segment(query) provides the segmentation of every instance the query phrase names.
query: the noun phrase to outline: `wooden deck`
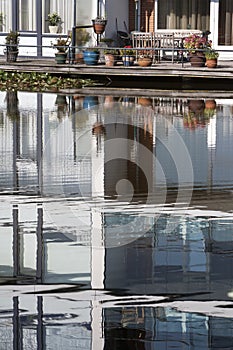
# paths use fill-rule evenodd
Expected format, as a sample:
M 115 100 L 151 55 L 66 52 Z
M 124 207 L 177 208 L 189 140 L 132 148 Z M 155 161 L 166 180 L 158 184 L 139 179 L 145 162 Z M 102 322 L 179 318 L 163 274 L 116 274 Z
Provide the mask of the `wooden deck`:
M 46 72 L 54 74 L 77 76 L 77 78 L 90 78 L 106 82 L 106 86 L 117 86 L 140 87 L 140 83 L 144 88 L 147 84 L 149 88 L 167 88 L 169 84 L 174 85 L 181 85 L 181 89 L 191 88 L 195 88 L 206 86 L 207 89 L 220 89 L 233 90 L 233 61 L 219 61 L 217 68 L 212 69 L 205 67 L 197 68 L 191 67 L 190 63 L 186 62 L 184 64 L 176 62 L 175 63 L 163 61 L 152 65 L 151 67 L 142 68 L 136 64 L 130 67 L 126 67 L 119 63 L 113 67 L 107 67 L 104 63 L 93 66 L 88 66 L 84 64 L 56 64 L 55 59 L 26 59 L 18 58 L 17 62 L 13 63 L 7 63 L 3 57 L 0 61 L 0 69 L 7 71 L 32 72 Z

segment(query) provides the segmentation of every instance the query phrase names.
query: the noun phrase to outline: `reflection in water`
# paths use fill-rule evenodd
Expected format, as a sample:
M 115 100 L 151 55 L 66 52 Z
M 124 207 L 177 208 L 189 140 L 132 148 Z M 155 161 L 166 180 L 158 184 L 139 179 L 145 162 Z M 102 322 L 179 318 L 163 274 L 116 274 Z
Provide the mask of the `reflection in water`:
M 19 92 L 11 96 L 17 101 L 16 118 L 9 118 L 10 95 L 0 92 L 0 132 L 1 136 L 0 155 L 1 168 L 0 237 L 1 250 L 0 261 L 0 349 L 42 348 L 55 349 L 191 349 L 233 348 L 232 305 L 233 266 L 232 261 L 233 242 L 232 235 L 233 226 L 232 213 L 233 162 L 232 147 L 233 124 L 230 101 L 215 100 L 212 104 L 206 99 L 198 100 L 164 97 L 65 96 L 49 94 L 31 94 Z

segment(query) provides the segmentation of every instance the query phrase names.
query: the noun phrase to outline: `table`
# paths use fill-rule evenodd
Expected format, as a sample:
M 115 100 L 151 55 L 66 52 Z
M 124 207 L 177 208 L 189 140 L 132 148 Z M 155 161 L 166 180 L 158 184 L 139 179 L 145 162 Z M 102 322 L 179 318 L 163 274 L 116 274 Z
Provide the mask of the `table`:
M 159 29 L 153 32 L 143 32 L 135 31 L 131 32 L 132 44 L 133 48 L 137 49 L 136 52 L 137 52 L 136 57 L 140 54 L 140 50 L 147 49 L 153 49 L 153 56 L 154 60 L 160 61 L 161 57 L 168 51 L 171 51 L 172 61 L 173 63 L 174 61 L 175 52 L 176 54 L 182 46 L 183 40 L 186 37 L 193 34 L 201 35 L 204 33 L 199 30 L 175 29 Z

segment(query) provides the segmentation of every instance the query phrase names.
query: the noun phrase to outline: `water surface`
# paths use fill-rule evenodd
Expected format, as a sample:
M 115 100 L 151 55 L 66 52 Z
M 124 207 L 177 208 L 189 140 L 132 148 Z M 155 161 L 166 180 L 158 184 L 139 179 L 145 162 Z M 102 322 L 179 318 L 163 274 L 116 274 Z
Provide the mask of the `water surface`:
M 14 92 L 0 92 L 0 196 L 0 241 L 1 245 L 0 266 L 0 349 L 191 349 L 233 349 L 232 305 L 233 266 L 232 262 L 233 240 L 232 192 L 233 188 L 233 124 L 231 99 L 214 98 L 211 110 L 209 98 L 191 99 L 166 96 L 125 96 L 45 94 Z

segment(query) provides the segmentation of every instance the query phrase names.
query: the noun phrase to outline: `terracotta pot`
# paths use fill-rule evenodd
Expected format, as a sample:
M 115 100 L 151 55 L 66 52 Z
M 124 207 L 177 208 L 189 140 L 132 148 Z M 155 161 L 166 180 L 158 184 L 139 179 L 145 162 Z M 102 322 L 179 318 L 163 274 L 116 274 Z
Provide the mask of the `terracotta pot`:
M 75 56 L 75 63 L 83 64 L 84 63 L 83 54 L 84 53 L 76 53 Z
M 205 108 L 208 109 L 212 109 L 212 110 L 216 109 L 216 104 L 215 100 L 206 100 L 205 103 Z
M 150 98 L 140 97 L 142 98 L 138 98 L 138 104 L 142 105 L 143 106 L 152 106 L 152 99 Z
M 206 66 L 209 68 L 216 68 L 217 66 L 217 59 L 206 59 Z
M 112 54 L 106 54 L 105 57 L 105 65 L 108 66 L 114 66 L 116 63 L 116 57 Z
M 102 135 L 105 134 L 105 130 L 106 132 L 104 125 L 100 122 L 96 122 L 93 126 L 92 130 L 92 134 L 95 135 L 100 135 L 98 134 Z
M 95 20 L 92 20 L 93 27 L 94 31 L 96 34 L 100 34 L 104 33 L 106 24 L 107 24 L 107 20 L 104 21 L 103 19 L 102 23 L 95 22 Z
M 144 58 L 139 58 L 138 61 L 139 66 L 143 67 L 147 67 L 152 65 L 152 58 L 146 57 L 142 57 Z

